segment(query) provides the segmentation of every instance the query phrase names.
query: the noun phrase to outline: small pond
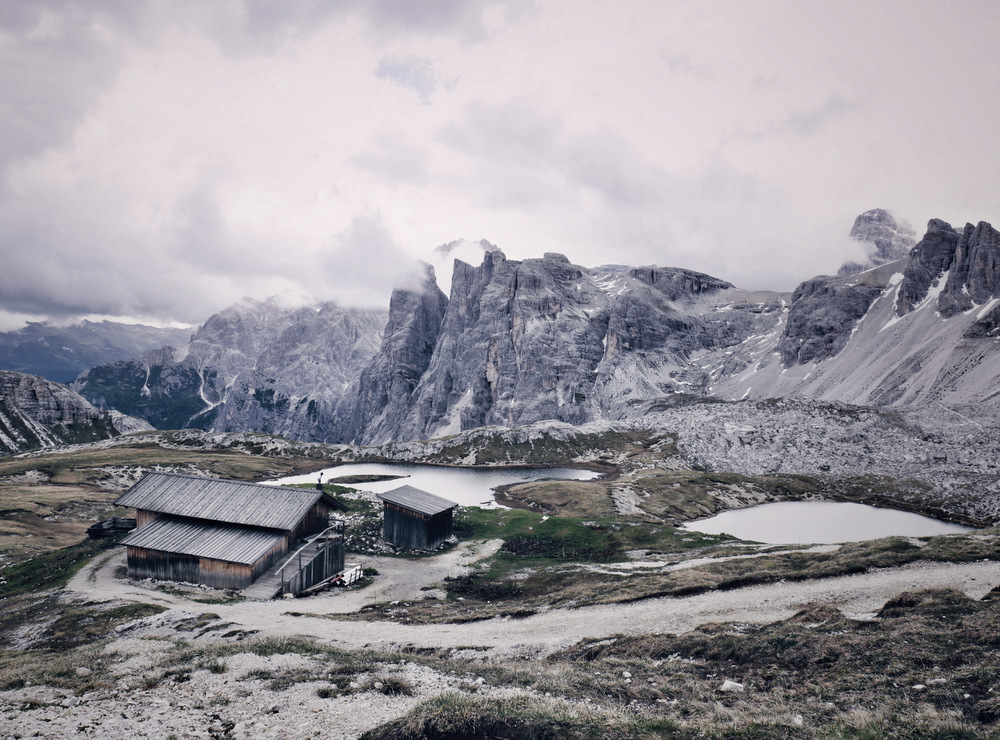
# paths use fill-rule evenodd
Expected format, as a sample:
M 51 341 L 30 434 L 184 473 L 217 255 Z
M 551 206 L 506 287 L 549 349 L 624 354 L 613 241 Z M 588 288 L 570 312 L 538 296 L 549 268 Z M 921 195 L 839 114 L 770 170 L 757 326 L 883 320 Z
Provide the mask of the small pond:
M 712 517 L 684 524 L 683 529 L 709 534 L 728 534 L 741 539 L 772 544 L 830 544 L 868 540 L 892 536 L 924 537 L 968 531 L 972 528 L 912 513 L 847 502 L 806 501 L 802 502 L 778 502 L 725 512 Z
M 404 485 L 410 485 L 466 506 L 498 507 L 494 497 L 494 488 L 503 485 L 547 479 L 570 480 L 590 480 L 599 476 L 597 472 L 568 468 L 531 468 L 521 467 L 482 469 L 394 463 L 356 463 L 342 465 L 307 474 L 270 481 L 275 484 L 316 483 L 321 472 L 324 483 L 337 483 L 336 479 L 347 476 L 374 475 L 405 476 L 396 479 L 376 482 L 344 483 L 351 487 L 376 493 L 383 493 Z

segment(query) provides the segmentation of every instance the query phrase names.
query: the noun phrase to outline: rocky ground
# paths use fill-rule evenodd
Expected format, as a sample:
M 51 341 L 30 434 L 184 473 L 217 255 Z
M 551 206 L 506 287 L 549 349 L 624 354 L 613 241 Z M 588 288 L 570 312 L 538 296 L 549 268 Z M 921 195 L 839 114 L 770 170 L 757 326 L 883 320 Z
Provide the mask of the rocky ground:
M 78 651 L 62 685 L 27 685 L 0 692 L 0 732 L 4 737 L 351 738 L 404 715 L 425 700 L 459 694 L 497 702 L 527 697 L 550 701 L 531 687 L 465 676 L 446 661 L 428 662 L 415 657 L 429 651 L 490 665 L 529 665 L 585 640 L 605 640 L 616 635 L 682 634 L 709 623 L 765 624 L 787 619 L 810 604 L 833 604 L 850 618 L 871 620 L 887 601 L 904 591 L 953 587 L 978 600 L 1000 585 L 1000 562 L 917 564 L 837 578 L 771 584 L 681 598 L 656 598 L 633 603 L 545 611 L 522 619 L 507 618 L 456 624 L 407 624 L 358 620 L 355 612 L 373 602 L 440 597 L 434 588 L 444 577 L 458 575 L 497 549 L 498 541 L 464 545 L 428 559 L 373 558 L 364 562 L 381 573 L 368 586 L 356 591 L 331 591 L 304 599 L 254 602 L 228 600 L 209 590 L 123 579 L 124 552 L 105 554 L 75 576 L 59 596 L 62 605 L 139 602 L 161 606 L 166 610 L 122 625 L 85 662 Z M 587 701 L 562 703 L 560 710 L 585 719 L 595 708 Z M 21 633 L 18 647 L 29 647 L 41 631 L 37 628 Z M 720 691 L 728 677 L 712 679 Z M 74 679 L 85 685 L 71 690 Z M 632 684 L 631 674 L 618 680 Z

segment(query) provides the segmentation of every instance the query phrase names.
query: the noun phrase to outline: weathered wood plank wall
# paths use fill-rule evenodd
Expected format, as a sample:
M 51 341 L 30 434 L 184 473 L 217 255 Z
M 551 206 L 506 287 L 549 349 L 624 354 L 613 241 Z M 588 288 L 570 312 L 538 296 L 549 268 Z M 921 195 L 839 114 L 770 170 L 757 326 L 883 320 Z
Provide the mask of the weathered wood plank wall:
M 432 549 L 438 546 L 451 536 L 453 518 L 451 509 L 432 516 L 425 515 L 387 501 L 384 505 L 383 538 L 394 546 L 405 549 Z

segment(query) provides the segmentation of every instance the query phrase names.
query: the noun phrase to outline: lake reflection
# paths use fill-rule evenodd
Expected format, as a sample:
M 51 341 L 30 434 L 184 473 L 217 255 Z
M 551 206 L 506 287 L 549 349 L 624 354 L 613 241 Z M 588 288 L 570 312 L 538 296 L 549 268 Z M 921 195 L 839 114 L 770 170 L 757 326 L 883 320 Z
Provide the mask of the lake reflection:
M 969 531 L 971 528 L 912 513 L 854 503 L 809 501 L 805 502 L 778 502 L 725 512 L 709 518 L 685 524 L 682 528 L 708 534 L 728 534 L 741 539 L 772 544 L 830 544 L 868 540 L 892 536 L 922 537 Z
M 372 483 L 349 483 L 351 487 L 376 493 L 383 493 L 404 485 L 410 485 L 458 503 L 463 506 L 499 507 L 494 498 L 494 490 L 497 486 L 546 479 L 571 480 L 589 480 L 598 477 L 597 472 L 568 468 L 516 468 L 482 469 L 445 467 L 396 463 L 358 463 L 340 465 L 312 473 L 284 478 L 268 482 L 275 484 L 316 483 L 321 471 L 324 482 L 334 483 L 337 477 L 360 475 L 398 475 L 407 477 Z

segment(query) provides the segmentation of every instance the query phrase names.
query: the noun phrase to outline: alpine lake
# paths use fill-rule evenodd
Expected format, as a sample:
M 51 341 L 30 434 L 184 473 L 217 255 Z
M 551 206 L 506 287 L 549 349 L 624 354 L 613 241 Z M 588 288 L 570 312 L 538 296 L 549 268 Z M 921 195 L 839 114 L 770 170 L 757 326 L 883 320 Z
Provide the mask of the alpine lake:
M 829 544 L 862 541 L 892 536 L 923 537 L 970 531 L 972 528 L 913 513 L 855 503 L 823 501 L 769 503 L 726 512 L 682 525 L 684 529 L 707 534 L 727 534 L 743 540 L 774 544 Z M 500 486 L 540 480 L 592 480 L 600 475 L 592 471 L 569 468 L 542 468 L 520 467 L 480 469 L 397 463 L 351 463 L 328 468 L 318 472 L 282 478 L 270 483 L 279 484 L 338 483 L 373 493 L 384 493 L 403 485 L 410 485 L 466 506 L 498 508 L 494 490 Z

